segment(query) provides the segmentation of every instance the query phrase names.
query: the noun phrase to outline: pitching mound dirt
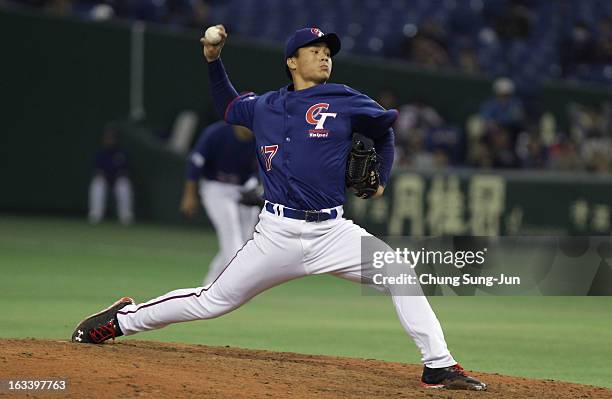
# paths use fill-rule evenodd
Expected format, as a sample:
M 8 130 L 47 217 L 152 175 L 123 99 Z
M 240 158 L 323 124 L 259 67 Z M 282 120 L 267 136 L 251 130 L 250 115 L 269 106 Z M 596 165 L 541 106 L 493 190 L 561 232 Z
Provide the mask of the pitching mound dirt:
M 612 398 L 612 389 L 601 388 L 548 380 L 536 380 L 479 373 L 471 373 L 484 380 L 489 386 L 488 392 L 442 391 L 425 390 L 419 387 L 420 366 L 379 361 L 228 348 L 125 340 L 103 345 L 88 345 L 54 341 L 27 339 L 0 339 L 0 379 L 52 379 L 65 378 L 69 381 L 65 392 L 8 392 L 5 383 L 0 397 L 60 397 L 89 398 L 130 397 L 175 398 L 183 397 L 226 398 L 459 398 Z

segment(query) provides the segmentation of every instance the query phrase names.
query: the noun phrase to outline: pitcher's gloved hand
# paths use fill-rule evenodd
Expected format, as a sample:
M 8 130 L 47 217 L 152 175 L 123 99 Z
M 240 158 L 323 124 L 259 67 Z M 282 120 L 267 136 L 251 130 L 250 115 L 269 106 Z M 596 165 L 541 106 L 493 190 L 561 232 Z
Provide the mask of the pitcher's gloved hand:
M 367 149 L 362 141 L 356 140 L 348 156 L 346 169 L 345 182 L 347 188 L 354 193 L 357 197 L 365 199 L 370 198 L 376 194 L 379 189 L 380 182 L 380 178 L 378 170 L 377 156 L 374 147 Z

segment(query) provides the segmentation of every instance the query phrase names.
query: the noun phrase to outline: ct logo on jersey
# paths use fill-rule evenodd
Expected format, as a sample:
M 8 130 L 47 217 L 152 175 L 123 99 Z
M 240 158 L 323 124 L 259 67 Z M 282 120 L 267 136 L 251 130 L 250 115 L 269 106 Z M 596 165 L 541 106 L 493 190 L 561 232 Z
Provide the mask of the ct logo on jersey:
M 318 138 L 327 137 L 329 133 L 329 129 L 325 129 L 324 125 L 328 117 L 336 118 L 337 113 L 322 112 L 327 111 L 330 105 L 327 103 L 318 103 L 311 106 L 307 111 L 305 115 L 306 122 L 311 125 L 314 125 L 314 129 L 309 129 L 309 137 L 314 138 Z

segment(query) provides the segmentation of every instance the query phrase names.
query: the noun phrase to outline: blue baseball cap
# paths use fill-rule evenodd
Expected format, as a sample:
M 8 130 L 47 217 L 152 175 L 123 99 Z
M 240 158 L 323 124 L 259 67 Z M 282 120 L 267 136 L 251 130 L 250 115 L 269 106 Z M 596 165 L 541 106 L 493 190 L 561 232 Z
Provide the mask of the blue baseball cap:
M 290 58 L 298 49 L 307 45 L 321 42 L 325 42 L 328 46 L 332 57 L 340 51 L 341 43 L 337 34 L 333 33 L 324 34 L 321 30 L 315 27 L 310 28 L 306 28 L 298 30 L 286 41 L 285 58 Z
M 287 40 L 285 50 L 285 59 L 292 57 L 299 48 L 304 47 L 311 44 L 325 42 L 330 50 L 330 54 L 332 57 L 340 51 L 341 47 L 341 43 L 337 34 L 333 33 L 324 34 L 319 28 L 314 27 L 310 28 L 305 28 L 298 30 Z M 287 75 L 291 79 L 291 75 L 288 68 L 286 68 Z

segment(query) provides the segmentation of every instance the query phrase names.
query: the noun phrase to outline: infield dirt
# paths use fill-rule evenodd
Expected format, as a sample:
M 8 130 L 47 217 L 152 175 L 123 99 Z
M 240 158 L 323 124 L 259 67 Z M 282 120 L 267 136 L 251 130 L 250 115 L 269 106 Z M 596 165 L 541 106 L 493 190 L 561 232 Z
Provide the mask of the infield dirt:
M 449 391 L 435 391 L 422 389 L 418 384 L 422 366 L 372 360 L 321 356 L 219 347 L 125 340 L 101 345 L 74 344 L 69 342 L 29 339 L 0 339 L 0 379 L 68 379 L 68 386 L 66 392 L 8 392 L 5 383 L 0 393 L 0 397 L 20 397 L 127 398 L 140 397 L 163 398 L 295 398 L 515 398 L 612 398 L 612 389 L 548 380 L 536 380 L 475 372 L 471 374 L 485 381 L 490 388 L 485 392 Z

